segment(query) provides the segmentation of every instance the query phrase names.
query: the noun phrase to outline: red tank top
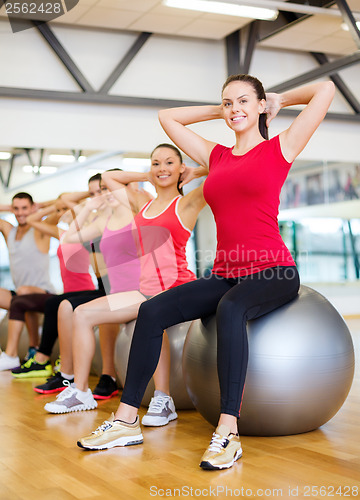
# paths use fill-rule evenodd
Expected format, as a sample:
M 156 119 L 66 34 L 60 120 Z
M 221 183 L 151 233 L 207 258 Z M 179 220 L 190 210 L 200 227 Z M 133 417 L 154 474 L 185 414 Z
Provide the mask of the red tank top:
M 214 215 L 217 231 L 217 251 L 212 273 L 228 277 L 237 277 L 255 273 L 267 268 L 281 265 L 294 266 L 295 264 L 281 237 L 277 220 L 280 192 L 291 166 L 282 155 L 278 135 L 270 140 L 263 141 L 245 154 L 240 156 L 233 155 L 232 149 L 221 145 L 215 145 L 210 156 L 210 170 L 204 186 L 204 196 Z
M 152 201 L 148 202 L 136 216 L 135 221 L 138 230 L 141 261 L 140 290 L 144 295 L 152 296 L 162 291 L 196 279 L 196 276 L 188 268 L 188 264 L 186 258 L 186 245 L 191 233 L 182 223 L 178 214 L 177 209 L 181 196 L 180 194 L 170 202 L 166 209 L 162 211 L 159 215 L 152 217 L 145 214 Z
M 62 236 L 57 250 L 57 254 L 59 259 L 61 277 L 63 284 L 63 293 L 90 290 L 94 290 L 95 286 L 89 273 L 90 259 L 88 251 L 79 243 L 61 243 Z

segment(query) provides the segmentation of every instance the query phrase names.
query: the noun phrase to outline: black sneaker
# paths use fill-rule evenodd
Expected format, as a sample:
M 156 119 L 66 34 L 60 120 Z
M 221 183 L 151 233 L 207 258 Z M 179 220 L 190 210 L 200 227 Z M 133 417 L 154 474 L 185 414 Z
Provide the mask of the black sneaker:
M 53 373 L 52 367 L 50 361 L 43 363 L 39 363 L 32 357 L 27 361 L 19 367 L 12 370 L 12 375 L 17 378 L 30 378 L 47 377 Z
M 118 394 L 118 388 L 116 383 L 110 375 L 103 374 L 100 378 L 98 383 L 93 392 L 93 398 L 99 400 L 110 399 Z
M 50 394 L 60 392 L 66 389 L 67 385 L 62 384 L 66 379 L 62 377 L 61 373 L 57 372 L 55 375 L 47 379 L 47 383 L 34 387 L 34 391 L 41 394 Z M 70 380 L 68 380 L 69 384 L 74 382 L 74 378 Z

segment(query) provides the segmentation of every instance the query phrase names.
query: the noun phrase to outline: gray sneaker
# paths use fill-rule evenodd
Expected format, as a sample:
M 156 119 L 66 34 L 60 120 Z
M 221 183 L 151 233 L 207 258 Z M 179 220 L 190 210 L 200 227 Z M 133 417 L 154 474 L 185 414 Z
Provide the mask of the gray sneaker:
M 150 402 L 148 410 L 146 414 L 142 419 L 142 425 L 147 426 L 162 426 L 166 425 L 171 421 L 177 419 L 178 415 L 177 415 L 174 403 L 172 398 L 159 391 L 156 390 L 153 397 Z
M 85 394 L 76 388 L 71 385 L 65 383 L 69 381 L 64 381 L 64 384 L 69 386 L 57 396 L 54 402 L 47 403 L 44 407 L 45 410 L 51 413 L 65 413 L 95 409 L 97 407 L 97 403 L 92 394 L 91 390 L 89 388 Z

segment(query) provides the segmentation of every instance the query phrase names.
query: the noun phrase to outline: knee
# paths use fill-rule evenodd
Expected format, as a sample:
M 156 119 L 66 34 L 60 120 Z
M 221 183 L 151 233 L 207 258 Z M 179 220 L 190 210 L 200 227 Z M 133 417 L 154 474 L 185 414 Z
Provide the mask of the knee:
M 153 307 L 155 306 L 151 304 L 151 301 L 144 301 L 140 306 L 138 314 L 138 319 L 141 320 L 150 321 L 154 322 L 158 316 L 159 318 L 159 314 L 157 311 L 157 307 Z
M 14 296 L 12 300 L 10 305 L 9 314 L 9 319 L 12 320 L 25 321 L 26 304 L 24 302 L 21 297 L 17 296 Z
M 75 323 L 82 324 L 88 323 L 88 311 L 87 304 L 82 304 L 75 308 L 72 312 L 73 320 Z
M 233 299 L 234 298 L 224 296 L 220 301 L 218 305 L 216 315 L 218 324 L 230 321 L 235 316 L 240 319 L 245 317 L 246 313 L 244 306 L 241 301 Z
M 31 291 L 30 287 L 26 286 L 20 286 L 20 287 L 16 289 L 16 292 L 17 296 L 26 295 L 31 293 Z
M 73 313 L 73 309 L 71 303 L 67 300 L 63 300 L 60 304 L 58 308 L 58 314 L 61 315 L 66 315 L 71 314 Z
M 47 314 L 57 314 L 60 304 L 61 303 L 59 298 L 58 297 L 57 295 L 46 300 L 44 308 L 44 313 Z

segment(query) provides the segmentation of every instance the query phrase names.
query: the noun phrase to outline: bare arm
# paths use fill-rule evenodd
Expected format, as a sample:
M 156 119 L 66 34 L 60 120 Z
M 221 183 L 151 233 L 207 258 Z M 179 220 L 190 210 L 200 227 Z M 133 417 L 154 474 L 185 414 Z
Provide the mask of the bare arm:
M 12 207 L 9 203 L 8 205 L 4 204 L 0 204 L 0 212 L 12 212 Z
M 57 225 L 58 217 L 55 216 L 55 205 L 50 205 L 33 213 L 26 218 L 26 222 L 35 229 L 41 233 L 41 234 L 59 239 L 59 231 Z M 49 218 L 42 220 L 48 216 Z
M 280 134 L 280 142 L 283 155 L 290 163 L 297 157 L 304 148 L 324 118 L 332 101 L 335 91 L 335 87 L 333 83 L 329 81 L 327 82 L 321 82 L 291 90 L 282 94 L 267 94 L 267 106 L 265 111 L 269 114 L 268 123 L 274 118 L 280 109 L 288 106 L 305 104 L 306 106 L 295 119 L 289 128 L 284 131 Z
M 89 225 L 85 226 L 91 216 L 93 211 L 99 208 L 103 203 L 102 196 L 93 198 L 86 203 L 71 223 L 68 230 L 66 231 L 63 243 L 81 243 L 89 241 L 101 235 L 102 231 L 98 220 L 92 221 Z
M 145 203 L 152 199 L 152 196 L 146 191 L 139 189 L 133 189 L 128 184 L 139 182 L 145 182 L 150 180 L 149 173 L 145 172 L 110 171 L 106 171 L 102 174 L 102 178 L 107 186 L 112 191 L 119 201 L 127 205 L 129 201 L 132 208 L 137 213 Z
M 73 208 L 83 200 L 89 197 L 89 191 L 84 191 L 80 192 L 76 192 L 64 193 L 60 195 L 60 198 L 69 209 Z
M 204 176 L 207 176 L 209 172 L 207 168 L 202 166 L 196 167 L 185 166 L 185 170 L 182 174 L 181 177 L 181 181 L 179 185 L 179 189 L 193 180 Z
M 195 123 L 217 119 L 222 119 L 222 105 L 214 106 L 197 106 L 174 108 L 167 109 L 159 111 L 159 120 L 164 130 L 174 143 L 192 159 L 205 167 L 209 166 L 209 157 L 212 150 L 216 143 L 207 140 L 185 126 Z

